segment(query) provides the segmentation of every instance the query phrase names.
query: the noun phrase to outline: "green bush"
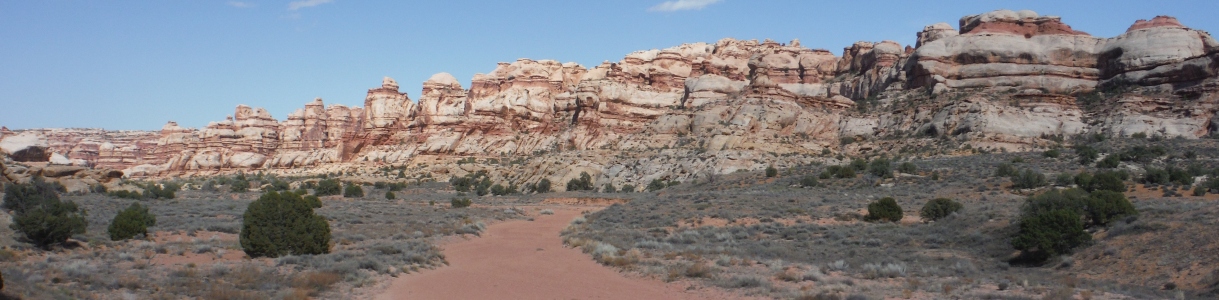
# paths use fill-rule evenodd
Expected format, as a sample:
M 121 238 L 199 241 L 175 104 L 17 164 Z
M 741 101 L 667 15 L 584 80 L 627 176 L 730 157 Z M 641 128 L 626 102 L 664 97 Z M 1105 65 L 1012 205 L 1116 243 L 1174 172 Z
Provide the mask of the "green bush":
M 472 200 L 471 200 L 467 198 L 462 199 L 455 198 L 451 199 L 451 207 L 454 208 L 463 208 L 468 207 L 472 205 Z
M 868 205 L 868 215 L 864 218 L 869 221 L 882 221 L 897 222 L 901 220 L 903 216 L 903 211 L 893 198 L 889 197 L 885 197 Z
M 910 162 L 904 162 L 898 166 L 898 172 L 906 174 L 914 174 L 918 171 L 916 165 Z
M 634 193 L 635 191 L 635 186 L 631 184 L 624 184 L 622 187 L 621 191 L 625 193 Z
M 396 199 L 396 196 L 393 191 L 387 191 L 386 190 L 385 197 L 388 200 L 392 200 Z
M 1011 242 L 1013 247 L 1023 252 L 1024 258 L 1034 262 L 1041 262 L 1060 254 L 1068 254 L 1070 250 L 1091 240 L 1091 236 L 1084 230 L 1084 225 L 1079 214 L 1074 211 L 1066 209 L 1058 209 L 1025 216 L 1021 218 L 1018 232 Z
M 1013 183 L 1013 188 L 1022 189 L 1028 189 L 1041 187 L 1047 185 L 1046 176 L 1039 172 L 1034 171 L 1030 169 L 1025 169 L 1012 179 Z
M 1043 156 L 1047 157 L 1048 158 L 1058 158 L 1061 154 L 1061 150 L 1057 148 L 1054 148 L 1043 152 Z
M 138 202 L 134 202 L 125 209 L 117 214 L 109 226 L 107 231 L 111 240 L 116 241 L 129 239 L 141 235 L 147 235 L 147 228 L 156 224 L 156 217 L 150 213 L 147 207 L 142 206 Z
M 1170 181 L 1169 173 L 1165 170 L 1156 168 L 1148 167 L 1141 182 L 1148 184 L 1168 184 Z
M 29 184 L 8 184 L 5 188 L 5 195 L 0 207 L 13 212 L 11 228 L 24 235 L 26 239 L 41 248 L 46 249 L 53 245 L 63 243 L 74 234 L 85 234 L 87 224 L 84 211 L 79 210 L 75 202 L 69 201 L 60 201 L 57 192 L 57 187 L 44 181 L 39 177 L 35 177 Z
M 546 178 L 542 178 L 536 185 L 535 191 L 538 193 L 549 193 L 551 190 L 551 181 Z
M 1204 196 L 1207 194 L 1208 190 L 1205 186 L 1201 185 L 1199 185 L 1194 188 L 1192 192 L 1193 196 Z
M 340 183 L 337 179 L 328 179 L 319 181 L 314 189 L 314 194 L 319 197 L 324 196 L 339 195 L 343 192 L 342 187 Z
M 891 165 L 890 160 L 882 158 L 877 158 L 879 159 L 872 160 L 868 168 L 868 172 L 873 175 L 878 177 L 885 178 L 889 178 L 893 177 L 893 174 Z
M 1075 147 L 1075 152 L 1079 158 L 1080 164 L 1085 166 L 1090 165 L 1099 157 L 1099 152 L 1095 149 L 1089 146 L 1085 145 L 1079 145 Z
M 775 167 L 771 166 L 767 166 L 766 170 L 765 168 L 765 173 L 766 177 L 773 177 L 777 176 L 778 172 L 778 171 Z
M 995 177 L 1007 177 L 1012 176 L 1018 174 L 1013 165 L 1009 163 L 1003 163 L 998 166 L 994 174 Z
M 867 170 L 868 166 L 868 161 L 864 159 L 860 158 L 855 158 L 857 159 L 853 159 L 848 166 L 856 171 L 863 171 Z
M 507 194 L 506 193 L 506 188 L 502 185 L 497 183 L 497 184 L 492 185 L 490 188 L 490 193 L 493 195 L 499 196 Z
M 933 221 L 941 219 L 950 215 L 955 212 L 959 211 L 963 208 L 963 204 L 947 198 L 936 198 L 926 203 L 920 211 L 920 216 L 924 219 Z
M 277 257 L 287 255 L 329 254 L 329 245 L 331 238 L 330 228 L 325 218 L 315 213 L 311 204 L 299 195 L 292 193 L 280 193 L 272 191 L 265 193 L 258 199 L 250 203 L 246 211 L 243 215 L 242 228 L 239 234 L 239 242 L 245 253 L 251 257 Z
M 308 205 L 312 208 L 319 208 L 323 206 L 323 205 L 319 197 L 315 195 L 305 195 L 297 194 L 302 196 L 302 200 Z
M 616 192 L 616 188 L 614 187 L 612 183 L 607 183 L 603 186 L 602 191 L 602 192 L 607 193 L 614 193 Z
M 1121 161 L 1121 156 L 1118 154 L 1110 154 L 1096 164 L 1096 168 L 1104 168 L 1108 169 L 1115 168 L 1119 166 Z
M 591 176 L 586 172 L 581 172 L 579 178 L 574 178 L 570 180 L 567 184 L 566 189 L 568 191 L 586 191 L 594 189 L 594 185 L 591 180 Z
M 803 187 L 816 187 L 820 185 L 818 180 L 817 177 L 810 175 L 806 175 L 801 178 L 800 185 Z
M 1115 219 L 1126 216 L 1137 215 L 1137 211 L 1125 196 L 1121 192 L 1117 192 L 1105 190 L 1097 190 L 1091 193 L 1086 203 L 1087 205 L 1085 210 L 1090 223 L 1094 225 L 1105 226 Z
M 179 185 L 172 183 L 156 184 L 158 183 L 149 183 L 142 186 L 145 190 L 142 196 L 145 199 L 173 199 L 176 197 L 175 193 L 180 189 Z
M 450 183 L 456 191 L 461 192 L 468 192 L 472 186 L 471 179 L 467 177 L 459 177 L 455 176 L 450 179 Z
M 646 189 L 650 192 L 654 192 L 657 191 L 666 187 L 666 185 L 664 181 L 660 179 L 654 179 L 647 185 Z
M 474 186 L 474 192 L 479 196 L 483 196 L 488 194 L 492 185 L 492 183 L 488 177 L 484 176 L 483 175 L 482 180 L 478 181 Z
M 248 192 L 251 186 L 249 180 L 236 180 L 230 184 L 230 191 L 236 193 Z
M 358 198 L 364 196 L 364 192 L 361 186 L 353 183 L 348 183 L 345 188 L 343 193 L 343 197 L 348 198 Z
M 129 199 L 139 200 L 144 199 L 144 195 L 140 193 L 126 190 L 118 190 L 116 191 L 111 191 L 106 194 L 110 196 L 118 198 Z
M 1085 190 L 1092 192 L 1098 190 L 1112 191 L 1115 192 L 1122 193 L 1126 191 L 1126 187 L 1123 181 L 1123 177 L 1127 177 L 1124 172 L 1108 171 L 1097 172 L 1094 178 L 1094 185 L 1090 188 Z

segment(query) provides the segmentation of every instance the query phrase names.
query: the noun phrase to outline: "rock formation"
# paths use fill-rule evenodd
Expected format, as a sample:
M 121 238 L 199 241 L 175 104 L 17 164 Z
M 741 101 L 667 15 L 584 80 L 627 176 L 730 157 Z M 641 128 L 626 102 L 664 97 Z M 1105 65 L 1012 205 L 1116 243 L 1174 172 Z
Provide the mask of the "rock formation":
M 438 73 L 423 82 L 417 104 L 389 77 L 367 92 L 363 107 L 326 106 L 317 98 L 279 122 L 263 109 L 238 106 L 232 117 L 197 130 L 182 128 L 171 122 L 147 139 L 97 139 L 74 141 L 71 147 L 43 146 L 72 160 L 79 159 L 89 164 L 127 168 L 129 175 L 184 175 L 246 170 L 290 172 L 328 172 L 342 166 L 410 165 L 459 157 L 531 157 L 517 183 L 546 178 L 559 181 L 584 171 L 617 184 L 660 178 L 679 179 L 760 167 L 759 157 L 782 155 L 827 159 L 828 154 L 870 154 L 926 142 L 922 139 L 949 136 L 974 147 L 1015 150 L 1045 147 L 1051 137 L 1096 133 L 1118 136 L 1139 133 L 1196 138 L 1219 132 L 1219 42 L 1205 32 L 1188 28 L 1174 18 L 1162 16 L 1135 22 L 1124 34 L 1111 38 L 1095 37 L 1072 28 L 1060 18 L 1027 11 L 1001 10 L 960 18 L 957 30 L 947 23 L 930 24 L 918 32 L 914 47 L 891 41 L 858 42 L 844 48 L 839 56 L 827 50 L 804 48 L 797 39 L 790 42 L 726 39 L 630 53 L 620 60 L 589 67 L 559 61 L 523 59 L 499 64 L 490 72 L 473 76 L 468 89 L 449 73 Z M 688 160 L 631 156 L 637 153 L 666 153 L 667 148 L 697 156 Z M 469 171 L 455 166 L 433 170 L 442 175 Z M 12 157 L 45 159 L 53 154 L 30 152 Z M 572 160 L 562 164 L 543 157 L 543 153 Z M 3 139 L 22 140 L 0 129 Z M 899 140 L 896 146 L 881 140 Z

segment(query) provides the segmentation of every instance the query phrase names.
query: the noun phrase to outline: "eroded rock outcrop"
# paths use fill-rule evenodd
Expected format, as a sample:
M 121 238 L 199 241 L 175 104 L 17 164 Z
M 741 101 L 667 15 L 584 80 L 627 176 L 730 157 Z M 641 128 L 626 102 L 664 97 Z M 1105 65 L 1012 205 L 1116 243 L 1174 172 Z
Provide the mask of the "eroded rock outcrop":
M 318 98 L 278 122 L 262 109 L 239 105 L 232 118 L 195 130 L 167 124 L 152 142 L 116 143 L 105 140 L 82 141 L 63 153 L 69 158 L 128 168 L 129 174 L 167 175 L 258 169 L 289 171 L 334 169 L 338 165 L 406 165 L 420 160 L 472 156 L 524 156 L 571 151 L 617 155 L 675 149 L 699 154 L 699 161 L 610 159 L 575 155 L 570 165 L 535 161 L 531 175 L 511 179 L 521 183 L 546 177 L 559 182 L 584 170 L 617 184 L 657 178 L 691 178 L 703 172 L 726 172 L 760 165 L 738 161 L 773 155 L 861 154 L 887 150 L 874 141 L 910 139 L 913 146 L 921 139 L 949 136 L 977 148 L 1032 149 L 1049 145 L 1048 138 L 1090 133 L 1117 135 L 1144 133 L 1195 138 L 1219 132 L 1219 57 L 1219 42 L 1203 31 L 1190 29 L 1171 16 L 1138 21 L 1119 37 L 1101 38 L 1071 28 L 1061 18 L 1028 11 L 1000 10 L 961 18 L 957 30 L 947 23 L 932 24 L 917 32 L 914 47 L 891 41 L 853 43 L 837 55 L 827 50 L 806 48 L 797 40 L 786 42 L 729 39 L 634 52 L 613 63 L 608 61 L 589 68 L 573 63 L 526 59 L 500 63 L 490 72 L 473 76 L 468 89 L 451 74 L 438 73 L 423 82 L 417 104 L 389 77 L 367 92 L 363 107 L 327 106 Z M 682 166 L 625 167 L 614 163 L 676 163 Z M 633 172 L 665 172 L 669 175 L 629 175 Z M 436 172 L 465 172 L 459 167 Z M 1138 88 L 1140 95 L 1121 93 Z

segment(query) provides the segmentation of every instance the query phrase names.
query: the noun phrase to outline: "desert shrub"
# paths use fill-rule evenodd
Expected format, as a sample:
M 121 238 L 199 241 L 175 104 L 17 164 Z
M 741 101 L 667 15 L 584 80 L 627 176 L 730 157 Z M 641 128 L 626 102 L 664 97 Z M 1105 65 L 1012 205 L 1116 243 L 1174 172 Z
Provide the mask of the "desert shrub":
M 614 193 L 616 192 L 616 188 L 614 187 L 612 183 L 607 183 L 603 186 L 602 191 L 602 192 L 607 193 Z
M 334 179 L 327 179 L 319 181 L 314 189 L 314 194 L 319 197 L 322 196 L 339 195 L 342 193 L 342 189 L 341 185 L 338 180 Z
M 156 224 L 156 217 L 149 212 L 148 208 L 141 205 L 137 202 L 130 205 L 125 209 L 117 214 L 109 226 L 107 231 L 111 239 L 115 241 L 123 240 L 132 238 L 138 235 L 147 235 L 147 228 Z
M 848 166 L 828 166 L 825 174 L 829 174 L 836 178 L 854 178 L 856 175 L 855 168 Z M 825 176 L 825 180 L 831 177 L 829 176 Z
M 479 196 L 483 196 L 488 194 L 492 185 L 492 183 L 489 178 L 484 176 L 481 180 L 477 181 L 473 187 L 475 193 Z
M 998 165 L 993 176 L 998 177 L 1007 177 L 1012 176 L 1017 174 L 1017 172 L 1014 167 L 1014 166 L 1009 163 L 1003 163 Z
M 1076 154 L 1079 158 L 1079 163 L 1086 166 L 1091 164 L 1096 161 L 1099 156 L 1099 152 L 1095 149 L 1089 146 L 1085 145 L 1077 145 L 1074 150 Z
M 1147 137 L 1147 133 L 1145 132 L 1139 132 L 1131 135 L 1130 137 L 1136 139 L 1146 139 Z
M 1126 173 L 1114 171 L 1103 171 L 1096 173 L 1093 184 L 1087 191 L 1091 192 L 1099 190 L 1111 191 L 1121 193 L 1126 191 L 1126 187 L 1123 182 L 1123 178 L 1126 177 Z
M 261 190 L 264 192 L 271 191 L 276 191 L 280 192 L 285 191 L 290 191 L 291 189 L 290 185 L 288 182 L 281 180 L 277 178 L 274 178 L 268 181 L 264 181 L 265 186 L 263 186 Z
M 396 199 L 396 196 L 393 191 L 387 191 L 386 190 L 385 197 L 388 200 L 392 200 Z
M 1103 159 L 1096 163 L 1096 167 L 1101 168 L 1107 168 L 1105 169 L 1115 168 L 1119 166 L 1121 161 L 1121 156 L 1118 154 L 1110 154 Z
M 1167 184 L 1170 182 L 1170 178 L 1169 174 L 1166 170 L 1162 169 L 1148 167 L 1141 182 L 1148 184 Z
M 868 166 L 868 161 L 864 159 L 860 158 L 855 158 L 857 159 L 853 159 L 848 166 L 856 171 L 863 171 L 867 170 Z
M 74 234 L 80 234 L 85 232 L 87 224 L 84 212 L 79 210 L 77 204 L 71 201 L 62 201 L 58 196 L 55 186 L 44 181 L 39 177 L 35 177 L 29 184 L 8 184 L 5 188 L 5 195 L 1 204 L 0 208 L 7 209 L 13 212 L 11 228 L 21 233 L 31 242 L 37 246 L 46 249 L 53 245 L 63 243 Z
M 1068 210 L 1081 215 L 1086 207 L 1086 200 L 1091 194 L 1081 189 L 1069 189 L 1063 190 L 1051 189 L 1051 190 L 1029 197 L 1021 207 L 1021 216 L 1030 216 L 1042 214 L 1057 210 Z
M 930 201 L 928 201 L 920 211 L 920 217 L 926 220 L 931 220 L 933 221 L 941 219 L 950 215 L 953 213 L 961 210 L 963 206 L 962 204 L 953 200 L 945 198 L 937 198 Z
M 883 158 L 877 158 L 879 159 L 872 160 L 868 168 L 868 172 L 873 175 L 879 177 L 885 178 L 889 178 L 893 177 L 892 169 L 891 165 L 890 160 Z
M 468 207 L 472 205 L 472 201 L 470 199 L 466 198 L 462 199 L 454 198 L 452 199 L 451 200 L 451 207 L 454 208 L 463 208 Z
M 1102 226 L 1108 225 L 1111 221 L 1126 216 L 1137 215 L 1138 213 L 1129 200 L 1122 193 L 1106 190 L 1096 190 L 1090 194 L 1087 200 L 1085 212 L 1091 224 Z
M 765 173 L 766 177 L 773 177 L 777 176 L 778 172 L 778 171 L 775 167 L 771 166 L 767 166 L 766 170 L 765 168 Z
M 353 183 L 349 183 L 345 188 L 343 193 L 343 197 L 348 198 L 358 198 L 364 196 L 364 191 L 360 186 Z
M 1194 196 L 1202 196 L 1206 195 L 1208 191 L 1207 187 L 1203 186 L 1204 185 L 1200 185 L 1198 186 L 1197 186 L 1193 189 L 1192 194 Z
M 1193 184 L 1193 175 L 1186 169 L 1179 168 L 1174 166 L 1170 166 L 1165 170 L 1168 174 L 1168 178 L 1170 182 L 1175 183 L 1179 185 L 1188 186 Z
M 126 190 L 117 190 L 106 193 L 110 196 L 117 198 L 138 200 L 144 199 L 144 194 L 137 192 L 130 191 Z
M 1157 145 L 1152 147 L 1140 146 L 1134 146 L 1118 154 L 1120 161 L 1139 162 L 1145 163 L 1163 156 L 1167 154 L 1167 149 L 1162 146 Z
M 467 177 L 461 177 L 455 176 L 450 179 L 450 183 L 454 188 L 457 192 L 468 192 L 472 186 L 471 179 Z
M 654 179 L 647 185 L 646 189 L 650 192 L 654 192 L 657 191 L 666 187 L 666 185 L 664 181 L 660 179 Z
M 917 166 L 910 162 L 904 162 L 898 166 L 898 172 L 908 174 L 915 174 L 917 171 Z
M 1075 183 L 1075 177 L 1069 173 L 1064 173 L 1057 174 L 1054 181 L 1054 185 L 1059 186 L 1069 186 Z
M 382 182 L 378 181 L 373 184 L 374 189 L 384 189 L 388 187 L 388 185 L 384 182 Z
M 591 180 L 591 176 L 586 172 L 581 172 L 579 178 L 574 178 L 570 180 L 567 184 L 566 189 L 568 191 L 582 191 L 593 190 L 594 186 Z
M 1091 236 L 1084 230 L 1084 225 L 1079 214 L 1074 211 L 1066 209 L 1057 209 L 1024 216 L 1020 220 L 1019 230 L 1011 241 L 1013 247 L 1022 251 L 1023 258 L 1033 262 L 1041 262 L 1056 255 L 1069 253 L 1071 249 L 1079 246 L 1091 240 Z
M 277 257 L 285 255 L 322 254 L 329 253 L 329 245 L 331 238 L 330 228 L 325 218 L 315 213 L 312 206 L 299 195 L 291 193 L 266 192 L 259 199 L 251 202 L 243 215 L 242 228 L 239 234 L 240 245 L 249 257 Z
M 493 195 L 499 196 L 507 194 L 507 190 L 503 185 L 499 184 L 495 184 L 490 187 L 490 193 Z
M 1043 156 L 1049 158 L 1057 158 L 1061 156 L 1061 150 L 1057 148 L 1053 148 L 1043 152 Z
M 145 199 L 173 199 L 176 197 L 175 193 L 180 189 L 179 185 L 172 183 L 157 184 L 155 183 L 149 183 L 149 184 L 142 186 L 145 190 L 142 196 Z
M 249 180 L 236 180 L 230 184 L 230 191 L 235 193 L 246 192 L 251 188 Z
M 1039 172 L 1029 169 L 1025 169 L 1012 179 L 1013 183 L 1013 188 L 1022 189 L 1038 188 L 1047 185 L 1046 176 Z
M 308 195 L 296 194 L 298 195 L 302 195 L 302 199 L 312 208 L 319 208 L 323 206 L 323 205 L 319 197 L 315 195 Z
M 820 185 L 818 180 L 817 177 L 811 175 L 807 175 L 802 177 L 800 181 L 800 185 L 803 187 L 816 187 Z
M 868 215 L 864 218 L 869 221 L 882 221 L 897 222 L 901 220 L 903 216 L 903 213 L 901 208 L 892 197 L 885 197 L 869 204 L 868 207 Z
M 535 187 L 535 191 L 538 193 L 549 193 L 551 190 L 551 182 L 548 178 L 543 178 L 537 183 Z
M 622 187 L 621 191 L 625 193 L 631 193 L 635 192 L 635 186 L 631 184 L 624 184 Z

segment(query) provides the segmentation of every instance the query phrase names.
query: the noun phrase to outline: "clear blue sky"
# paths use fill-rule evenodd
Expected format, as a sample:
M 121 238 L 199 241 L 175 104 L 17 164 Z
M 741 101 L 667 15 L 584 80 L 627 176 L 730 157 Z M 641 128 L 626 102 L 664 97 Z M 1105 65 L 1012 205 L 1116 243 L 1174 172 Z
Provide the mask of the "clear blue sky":
M 687 42 L 713 42 L 721 38 L 790 40 L 797 37 L 807 47 L 828 49 L 836 53 L 856 41 L 894 40 L 911 45 L 922 26 L 942 21 L 955 25 L 961 16 L 999 9 L 1032 9 L 1044 15 L 1058 15 L 1073 28 L 1104 37 L 1119 35 L 1137 19 L 1149 19 L 1157 15 L 1175 15 L 1188 27 L 1219 31 L 1219 1 L 807 1 L 721 0 L 696 9 L 703 0 L 685 0 L 665 6 L 665 0 L 403 1 L 308 0 L 298 1 L 26 1 L 0 0 L 0 124 L 14 129 L 52 127 L 99 127 L 111 129 L 158 129 L 170 119 L 184 126 L 201 127 L 232 113 L 237 103 L 266 108 L 279 120 L 317 96 L 329 103 L 362 106 L 366 89 L 378 86 L 383 75 L 396 78 L 413 100 L 418 98 L 421 82 L 436 72 L 452 72 L 467 88 L 472 74 L 492 71 L 496 63 L 524 57 L 578 62 L 590 68 L 605 60 L 616 61 L 631 51 L 670 47 Z

